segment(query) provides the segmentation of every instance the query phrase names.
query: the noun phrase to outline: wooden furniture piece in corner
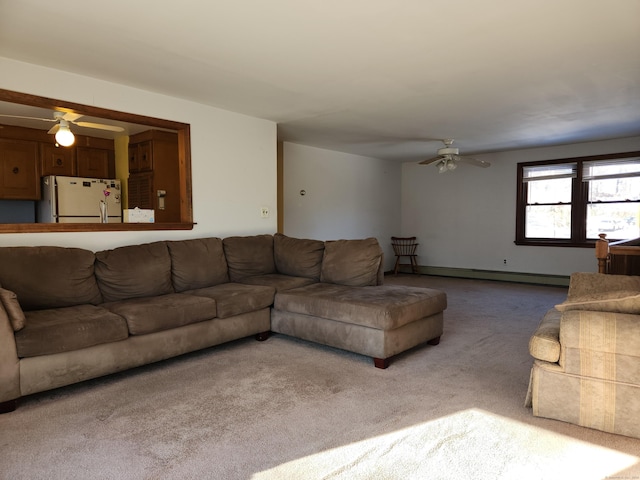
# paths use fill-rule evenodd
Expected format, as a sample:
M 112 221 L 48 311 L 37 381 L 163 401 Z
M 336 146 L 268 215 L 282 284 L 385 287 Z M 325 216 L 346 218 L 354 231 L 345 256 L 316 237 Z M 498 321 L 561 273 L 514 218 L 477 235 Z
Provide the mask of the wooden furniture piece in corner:
M 161 223 L 180 222 L 180 176 L 178 154 L 178 137 L 176 133 L 157 130 L 150 130 L 130 136 L 129 143 L 128 208 L 154 209 L 155 222 Z
M 596 243 L 596 248 L 595 253 L 598 263 L 598 273 L 625 275 L 640 275 L 640 238 L 633 239 L 614 242 L 609 242 L 606 238 L 606 234 L 601 233 Z
M 394 274 L 397 275 L 400 265 L 400 261 L 402 257 L 409 257 L 411 267 L 413 274 L 419 274 L 416 250 L 418 243 L 416 243 L 416 236 L 412 237 L 391 237 L 393 250 L 396 256 L 396 260 L 394 270 Z

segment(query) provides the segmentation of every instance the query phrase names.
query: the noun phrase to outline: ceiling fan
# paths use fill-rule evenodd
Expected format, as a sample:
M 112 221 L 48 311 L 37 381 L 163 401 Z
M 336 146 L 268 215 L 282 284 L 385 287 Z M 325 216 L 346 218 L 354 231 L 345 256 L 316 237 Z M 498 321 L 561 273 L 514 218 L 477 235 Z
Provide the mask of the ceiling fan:
M 454 170 L 457 166 L 457 162 L 462 162 L 485 168 L 490 166 L 490 163 L 485 161 L 469 157 L 459 156 L 459 148 L 452 147 L 454 140 L 452 139 L 444 139 L 443 142 L 445 147 L 437 150 L 437 156 L 420 162 L 421 165 L 427 165 L 434 164 L 438 169 L 439 173 L 444 173 L 450 170 Z
M 74 136 L 70 129 L 70 124 L 80 127 L 104 130 L 114 132 L 123 132 L 124 128 L 117 126 L 91 122 L 77 121 L 85 115 L 77 113 L 54 111 L 52 119 L 18 115 L 4 114 L 0 114 L 0 117 L 13 118 L 28 120 L 51 122 L 56 123 L 47 133 L 55 135 L 56 141 L 63 146 L 68 146 L 74 143 Z

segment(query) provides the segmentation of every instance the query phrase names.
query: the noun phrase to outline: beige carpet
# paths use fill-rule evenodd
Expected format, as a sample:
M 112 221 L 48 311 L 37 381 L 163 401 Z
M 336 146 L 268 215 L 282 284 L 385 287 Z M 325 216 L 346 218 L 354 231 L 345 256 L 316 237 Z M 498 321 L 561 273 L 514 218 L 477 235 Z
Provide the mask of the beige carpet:
M 262 343 L 247 339 L 168 361 L 27 398 L 16 412 L 0 416 L 0 478 L 5 479 L 512 479 L 571 479 L 640 478 L 640 441 L 533 416 L 524 404 L 531 362 L 526 344 L 543 313 L 566 296 L 566 289 L 469 280 L 403 275 L 387 278 L 387 283 L 418 284 L 446 290 L 450 303 L 445 315 L 445 332 L 440 345 L 418 348 L 396 358 L 387 370 L 374 369 L 371 359 L 278 335 Z

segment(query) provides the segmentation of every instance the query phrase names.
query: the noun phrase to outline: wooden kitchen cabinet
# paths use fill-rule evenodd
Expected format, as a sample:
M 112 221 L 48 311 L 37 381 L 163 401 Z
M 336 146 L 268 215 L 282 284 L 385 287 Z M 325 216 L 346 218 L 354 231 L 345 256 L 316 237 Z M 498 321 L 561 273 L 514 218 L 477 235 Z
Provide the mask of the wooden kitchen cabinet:
M 83 177 L 107 179 L 115 177 L 115 162 L 112 151 L 107 149 L 81 146 L 77 146 L 76 150 L 77 176 Z
M 76 176 L 75 153 L 75 148 L 69 147 L 58 147 L 54 144 L 50 143 L 40 143 L 41 153 L 41 176 L 51 175 L 72 176 Z
M 180 222 L 180 195 L 178 145 L 178 139 L 175 133 L 156 130 L 151 130 L 130 136 L 129 144 L 128 208 L 154 209 L 155 222 L 161 223 Z
M 38 200 L 40 196 L 40 186 L 39 163 L 40 155 L 38 142 L 34 141 L 16 139 L 0 138 L 0 199 Z

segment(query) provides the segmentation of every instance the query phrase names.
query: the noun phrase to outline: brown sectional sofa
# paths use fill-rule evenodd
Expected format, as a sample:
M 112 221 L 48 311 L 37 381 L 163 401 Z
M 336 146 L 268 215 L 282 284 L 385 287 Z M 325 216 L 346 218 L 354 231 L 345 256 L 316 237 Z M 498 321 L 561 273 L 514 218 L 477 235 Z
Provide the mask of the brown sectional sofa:
M 263 340 L 273 331 L 371 356 L 377 367 L 386 368 L 390 357 L 422 343 L 437 344 L 442 333 L 446 294 L 437 290 L 383 285 L 382 251 L 376 239 L 324 241 L 291 238 L 277 234 L 166 241 L 121 247 L 96 253 L 78 248 L 48 247 L 0 247 L 0 410 L 11 411 L 20 397 L 135 367 L 248 336 Z

